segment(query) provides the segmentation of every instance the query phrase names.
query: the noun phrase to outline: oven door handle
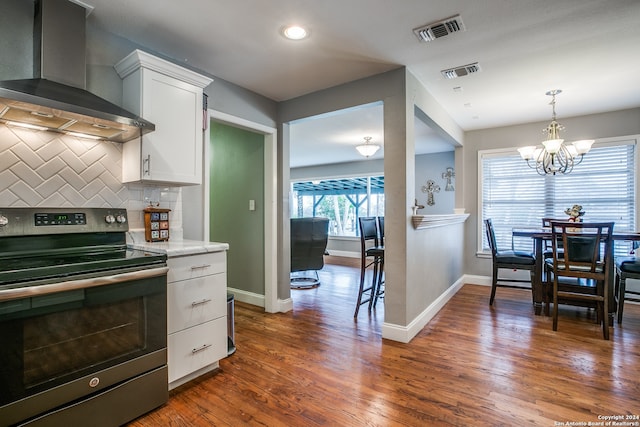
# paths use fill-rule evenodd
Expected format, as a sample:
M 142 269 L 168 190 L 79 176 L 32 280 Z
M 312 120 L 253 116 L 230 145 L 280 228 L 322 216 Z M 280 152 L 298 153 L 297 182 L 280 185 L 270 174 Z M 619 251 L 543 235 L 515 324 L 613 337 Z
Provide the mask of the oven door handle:
M 155 268 L 123 273 L 107 276 L 59 282 L 51 284 L 47 284 L 0 290 L 0 301 L 8 301 L 23 298 L 50 294 L 73 290 L 82 289 L 115 284 L 166 275 L 169 269 L 168 267 Z

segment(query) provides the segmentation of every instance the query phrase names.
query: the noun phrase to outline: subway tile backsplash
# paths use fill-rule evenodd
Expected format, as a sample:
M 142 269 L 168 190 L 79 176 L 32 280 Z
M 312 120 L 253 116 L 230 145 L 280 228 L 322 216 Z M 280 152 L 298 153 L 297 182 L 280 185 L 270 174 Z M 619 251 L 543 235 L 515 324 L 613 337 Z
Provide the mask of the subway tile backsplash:
M 127 208 L 131 229 L 144 229 L 143 209 L 151 203 L 170 209 L 170 234 L 172 239 L 182 238 L 182 204 L 180 187 L 172 187 L 121 183 L 122 158 L 122 144 L 102 141 L 89 141 L 53 132 L 24 129 L 0 124 L 0 207 L 110 207 Z

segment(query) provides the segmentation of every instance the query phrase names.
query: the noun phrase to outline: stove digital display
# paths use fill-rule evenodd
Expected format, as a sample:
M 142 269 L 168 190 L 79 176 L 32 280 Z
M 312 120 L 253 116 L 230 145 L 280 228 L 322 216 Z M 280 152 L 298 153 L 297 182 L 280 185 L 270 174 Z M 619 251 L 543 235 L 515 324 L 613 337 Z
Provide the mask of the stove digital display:
M 73 213 L 69 214 L 51 213 L 36 213 L 34 216 L 34 220 L 35 226 L 67 225 L 86 225 L 86 217 L 85 213 Z

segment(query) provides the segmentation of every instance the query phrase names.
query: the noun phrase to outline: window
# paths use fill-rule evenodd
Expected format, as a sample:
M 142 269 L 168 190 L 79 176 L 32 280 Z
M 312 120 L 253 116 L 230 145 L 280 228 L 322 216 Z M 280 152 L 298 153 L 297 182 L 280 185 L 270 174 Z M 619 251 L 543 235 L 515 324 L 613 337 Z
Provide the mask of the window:
M 479 251 L 484 252 L 489 250 L 483 221 L 490 217 L 493 221 L 498 247 L 531 250 L 531 239 L 512 240 L 511 228 L 541 227 L 541 219 L 545 217 L 566 219 L 565 210 L 575 204 L 582 205 L 585 212 L 584 221 L 615 221 L 615 230 L 634 231 L 636 222 L 635 178 L 635 140 L 619 140 L 614 142 L 596 144 L 579 165 L 568 175 L 540 176 L 521 159 L 516 149 L 479 151 L 479 209 L 482 219 L 479 240 L 480 244 Z M 629 253 L 631 244 L 627 242 L 616 242 L 616 256 Z
M 291 218 L 319 216 L 329 218 L 329 236 L 358 236 L 358 218 L 362 216 L 384 216 L 384 176 L 375 176 L 373 177 L 361 177 L 341 179 L 331 179 L 319 181 L 301 181 L 293 184 L 293 201 L 290 214 Z

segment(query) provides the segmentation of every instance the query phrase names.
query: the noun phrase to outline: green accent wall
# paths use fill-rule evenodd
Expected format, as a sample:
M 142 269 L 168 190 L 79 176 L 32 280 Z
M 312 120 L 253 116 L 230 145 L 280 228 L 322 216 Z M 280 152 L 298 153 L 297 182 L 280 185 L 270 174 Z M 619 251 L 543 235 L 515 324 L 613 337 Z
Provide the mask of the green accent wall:
M 264 295 L 264 139 L 263 135 L 220 123 L 211 122 L 210 131 L 211 140 L 210 177 L 210 240 L 229 243 L 227 283 L 229 287 Z M 250 200 L 255 200 L 255 210 L 249 210 Z

